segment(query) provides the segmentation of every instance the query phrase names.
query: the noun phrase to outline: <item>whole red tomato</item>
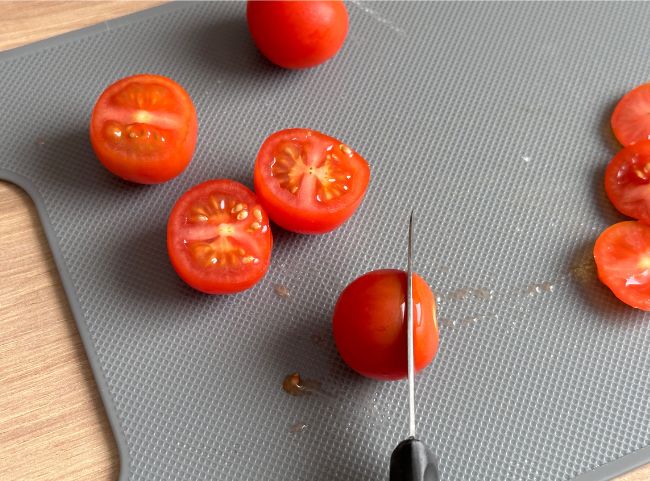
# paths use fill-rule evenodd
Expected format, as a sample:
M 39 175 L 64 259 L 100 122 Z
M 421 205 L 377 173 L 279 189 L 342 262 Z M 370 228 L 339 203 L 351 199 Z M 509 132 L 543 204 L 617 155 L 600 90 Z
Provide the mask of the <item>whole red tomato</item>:
M 348 29 L 348 13 L 342 1 L 249 1 L 247 7 L 247 19 L 250 32 L 259 50 L 272 62 L 282 67 L 294 69 L 312 67 L 322 63 L 334 56 L 343 45 Z
M 333 334 L 340 355 L 350 368 L 367 377 L 382 380 L 395 380 L 407 377 L 407 324 L 405 314 L 406 284 L 406 273 L 398 270 L 378 270 L 363 275 L 347 286 L 338 299 L 333 316 Z M 414 348 L 414 360 L 416 371 L 420 371 L 432 362 L 437 352 L 439 340 L 435 298 L 427 283 L 418 275 L 413 274 Z

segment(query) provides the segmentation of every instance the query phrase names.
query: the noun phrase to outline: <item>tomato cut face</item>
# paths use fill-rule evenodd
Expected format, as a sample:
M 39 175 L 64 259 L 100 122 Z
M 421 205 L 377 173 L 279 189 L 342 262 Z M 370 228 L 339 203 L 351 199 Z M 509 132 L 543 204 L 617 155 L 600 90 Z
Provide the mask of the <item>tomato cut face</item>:
M 91 143 L 98 158 L 105 167 L 116 175 L 130 181 L 147 184 L 162 183 L 180 174 L 190 162 L 195 148 L 197 135 L 197 119 L 195 109 L 187 92 L 173 80 L 157 75 L 136 75 L 118 81 L 107 88 L 98 99 L 92 114 L 90 128 Z
M 249 189 L 233 180 L 219 179 L 205 182 L 190 189 L 179 199 L 173 208 L 168 222 L 167 245 L 171 262 L 180 277 L 191 286 L 200 291 L 212 294 L 222 294 L 242 291 L 254 285 L 263 277 L 269 267 L 272 244 L 272 236 L 266 212 Z
M 378 270 L 366 274 L 358 278 L 345 288 L 338 299 L 333 316 L 333 332 L 338 351 L 348 366 L 364 376 L 381 380 L 392 380 L 401 379 L 407 376 L 407 322 L 405 313 L 406 285 L 407 273 L 397 270 Z M 414 349 L 414 362 L 416 371 L 420 371 L 432 362 L 437 352 L 439 340 L 435 298 L 427 283 L 415 273 L 413 279 Z
M 289 129 L 274 133 L 265 140 L 257 156 L 254 173 L 255 190 L 272 220 L 286 229 L 296 232 L 314 234 L 330 231 L 341 225 L 352 215 L 363 199 L 369 180 L 370 172 L 367 162 L 349 147 L 336 139 L 308 129 Z
M 597 267 L 599 279 L 623 302 L 633 307 L 646 311 L 650 311 L 650 226 L 636 221 L 626 221 L 610 226 L 600 235 L 595 244 L 594 251 L 594 256 Z
M 623 146 L 631 145 L 640 141 L 650 139 L 650 82 L 635 88 L 623 96 L 615 108 L 611 118 L 611 125 L 615 136 Z
M 622 214 L 650 223 L 650 141 L 643 141 L 621 149 L 610 162 L 605 173 L 605 190 L 611 202 Z
M 348 14 L 343 1 L 325 1 L 315 0 L 303 1 L 291 0 L 289 1 L 249 1 L 247 5 L 247 18 L 249 29 L 257 47 L 272 63 L 287 68 L 303 68 L 312 67 L 326 61 L 337 53 L 343 44 L 348 30 Z

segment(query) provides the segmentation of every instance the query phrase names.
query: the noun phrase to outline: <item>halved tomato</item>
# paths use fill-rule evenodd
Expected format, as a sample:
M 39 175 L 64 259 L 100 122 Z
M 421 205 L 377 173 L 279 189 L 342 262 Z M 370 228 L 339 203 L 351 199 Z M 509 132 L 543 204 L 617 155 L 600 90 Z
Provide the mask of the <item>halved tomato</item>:
M 168 221 L 167 238 L 168 253 L 173 266 L 181 278 L 196 290 L 211 294 L 222 294 L 242 291 L 252 286 L 262 278 L 269 268 L 272 245 L 272 237 L 267 214 L 252 192 L 242 184 L 228 179 L 209 180 L 195 186 L 182 195 L 173 207 Z
M 257 195 L 273 221 L 285 229 L 300 233 L 314 234 L 328 232 L 343 224 L 355 211 L 364 197 L 369 181 L 370 172 L 367 162 L 349 147 L 333 137 L 308 129 L 288 129 L 274 133 L 264 141 L 257 156 L 254 172 L 254 182 Z
M 625 303 L 633 307 L 650 312 L 650 226 L 636 221 L 626 221 L 612 225 L 603 232 L 596 241 L 594 249 L 594 256 L 597 267 L 599 279 L 612 290 L 615 296 Z
M 645 140 L 624 148 L 610 161 L 605 173 L 605 190 L 611 202 L 622 214 L 650 223 L 650 141 Z
M 611 125 L 615 136 L 624 147 L 643 140 L 650 140 L 650 82 L 637 87 L 624 95 L 615 108 L 611 118 Z
M 90 125 L 90 140 L 97 157 L 106 168 L 116 175 L 130 181 L 146 184 L 154 184 L 164 182 L 180 174 L 189 164 L 195 148 L 197 137 L 197 115 L 193 104 L 187 92 L 173 80 L 157 75 L 136 75 L 118 81 L 110 86 L 101 94 L 93 110 Z

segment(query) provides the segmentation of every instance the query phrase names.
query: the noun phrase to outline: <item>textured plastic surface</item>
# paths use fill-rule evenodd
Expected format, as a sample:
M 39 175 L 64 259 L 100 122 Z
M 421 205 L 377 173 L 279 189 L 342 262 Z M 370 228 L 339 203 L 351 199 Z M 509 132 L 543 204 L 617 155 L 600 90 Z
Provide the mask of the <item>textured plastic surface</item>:
M 313 70 L 292 72 L 274 68 L 257 54 L 246 29 L 243 4 L 211 3 L 174 5 L 0 55 L 0 175 L 24 186 L 36 199 L 122 451 L 122 480 L 386 480 L 390 453 L 406 433 L 406 383 L 377 383 L 355 375 L 339 360 L 330 333 L 330 317 L 337 294 L 347 282 L 370 269 L 405 267 L 407 213 L 417 208 L 416 268 L 440 294 L 442 343 L 438 360 L 417 379 L 419 434 L 439 457 L 442 479 L 451 481 L 601 479 L 650 459 L 650 390 L 650 318 L 617 302 L 595 279 L 589 249 L 600 230 L 620 219 L 603 195 L 603 168 L 617 148 L 606 125 L 614 102 L 628 89 L 648 80 L 648 3 L 365 3 L 349 4 L 351 28 L 344 48 L 334 60 Z M 174 201 L 188 187 L 211 177 L 232 177 L 251 186 L 254 155 L 267 133 L 292 126 L 307 126 L 341 138 L 368 158 L 373 173 L 369 192 L 358 213 L 336 233 L 312 238 L 275 230 L 274 260 L 268 276 L 250 292 L 228 297 L 210 297 L 194 292 L 178 279 L 165 256 L 165 220 Z M 89 147 L 87 128 L 93 101 L 110 82 L 138 71 L 165 74 L 179 81 L 195 99 L 200 125 L 198 150 L 187 172 L 167 184 L 148 188 L 122 182 L 103 169 Z M 284 375 L 295 370 L 324 384 L 322 394 L 295 398 L 279 389 Z M 289 298 L 274 294 L 277 284 L 288 288 Z

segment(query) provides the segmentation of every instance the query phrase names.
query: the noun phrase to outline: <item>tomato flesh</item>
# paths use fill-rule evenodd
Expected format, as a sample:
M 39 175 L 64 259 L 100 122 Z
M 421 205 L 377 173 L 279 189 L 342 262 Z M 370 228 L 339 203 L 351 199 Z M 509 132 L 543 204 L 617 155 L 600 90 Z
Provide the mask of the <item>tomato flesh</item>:
M 337 139 L 308 129 L 289 129 L 274 133 L 265 140 L 257 156 L 254 174 L 255 190 L 272 220 L 282 227 L 295 232 L 314 234 L 331 231 L 346 221 L 355 211 L 364 197 L 369 180 L 370 173 L 368 165 L 362 157 Z
M 342 358 L 350 368 L 367 377 L 382 380 L 397 380 L 407 376 L 407 323 L 405 314 L 406 284 L 406 273 L 398 270 L 378 270 L 363 275 L 347 286 L 338 299 L 333 316 L 333 330 L 335 342 Z M 420 371 L 432 362 L 437 352 L 439 340 L 435 298 L 427 283 L 418 275 L 413 274 L 414 348 L 414 362 L 416 371 Z
M 636 221 L 626 221 L 612 225 L 601 234 L 595 243 L 594 254 L 599 279 L 612 290 L 615 296 L 628 305 L 646 311 L 650 311 L 650 226 Z
M 179 199 L 172 210 L 168 223 L 167 246 L 171 262 L 180 277 L 197 290 L 212 294 L 224 294 L 245 290 L 261 280 L 269 267 L 272 244 L 272 236 L 267 215 L 253 193 L 243 185 L 231 180 L 219 179 L 205 182 L 190 189 Z
M 646 222 L 650 222 L 650 141 L 642 141 L 624 148 L 610 161 L 605 173 L 605 190 L 611 202 L 621 213 Z
M 90 128 L 90 137 L 93 148 L 101 163 L 114 174 L 127 180 L 139 183 L 152 184 L 164 182 L 180 174 L 190 162 L 195 148 L 197 135 L 197 118 L 195 109 L 187 92 L 173 80 L 158 75 L 137 75 L 120 80 L 108 87 L 99 98 L 92 113 Z
M 615 136 L 623 146 L 631 145 L 640 141 L 650 139 L 650 82 L 637 87 L 624 95 L 615 108 L 611 118 L 611 125 Z
M 282 67 L 294 69 L 312 67 L 322 63 L 334 56 L 343 45 L 348 29 L 348 13 L 342 1 L 311 1 L 249 1 L 247 5 L 247 19 L 250 32 L 257 47 L 270 61 Z

